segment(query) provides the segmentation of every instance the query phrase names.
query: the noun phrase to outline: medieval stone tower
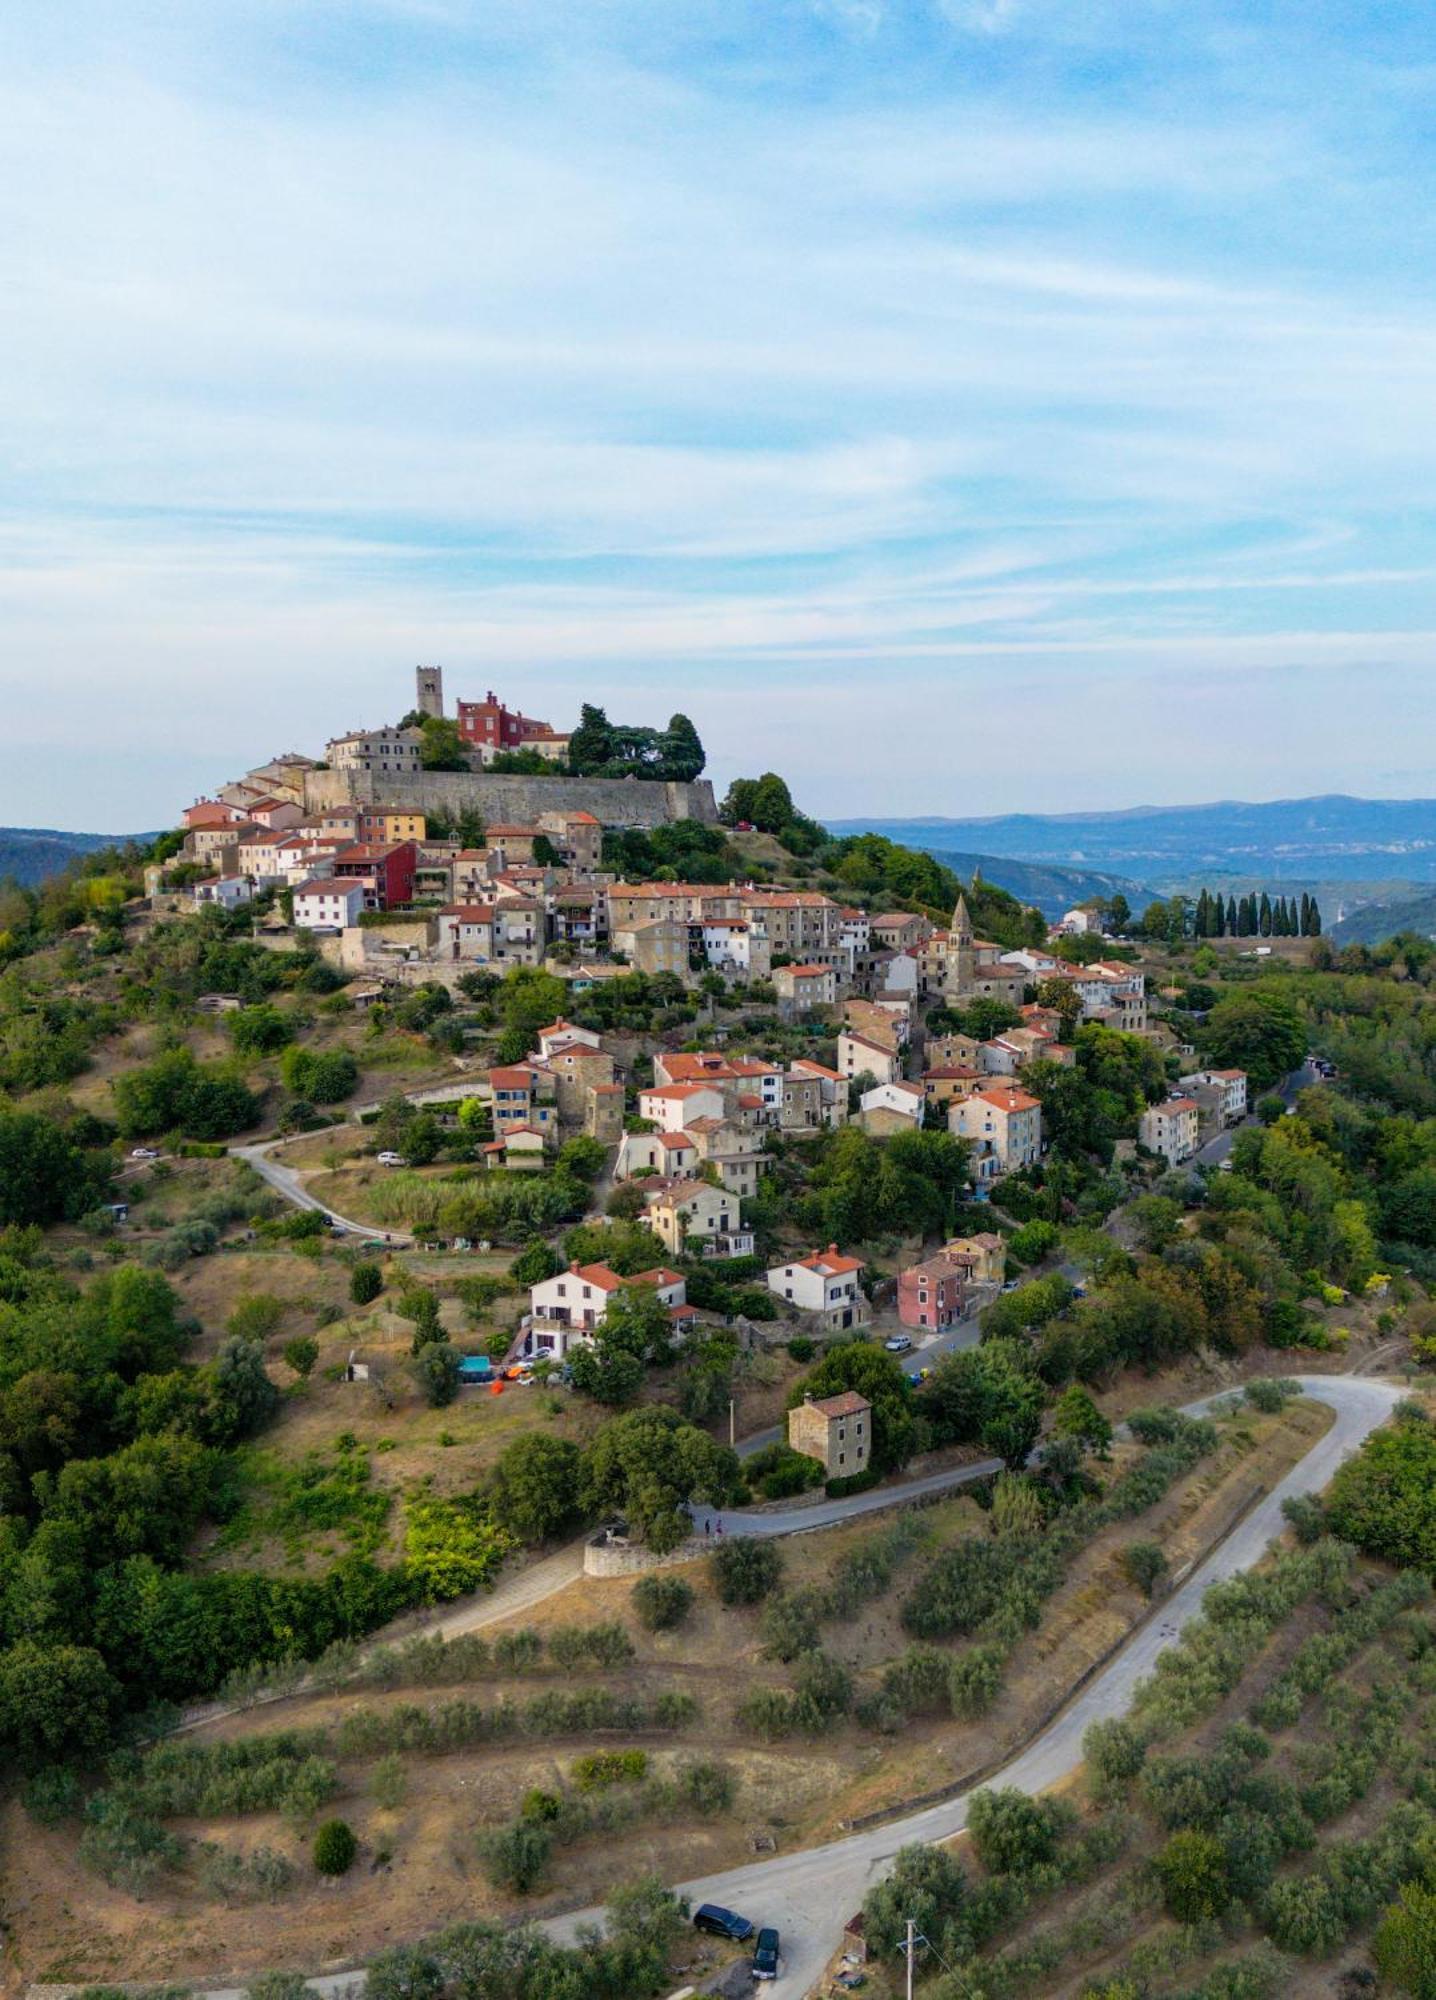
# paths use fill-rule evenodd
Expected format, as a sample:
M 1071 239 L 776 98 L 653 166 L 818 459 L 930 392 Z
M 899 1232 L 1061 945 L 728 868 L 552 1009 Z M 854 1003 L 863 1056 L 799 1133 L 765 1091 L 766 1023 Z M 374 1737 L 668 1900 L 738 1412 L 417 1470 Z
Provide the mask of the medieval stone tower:
M 416 670 L 416 708 L 426 716 L 442 717 L 444 713 L 443 684 L 442 668 L 419 666 Z

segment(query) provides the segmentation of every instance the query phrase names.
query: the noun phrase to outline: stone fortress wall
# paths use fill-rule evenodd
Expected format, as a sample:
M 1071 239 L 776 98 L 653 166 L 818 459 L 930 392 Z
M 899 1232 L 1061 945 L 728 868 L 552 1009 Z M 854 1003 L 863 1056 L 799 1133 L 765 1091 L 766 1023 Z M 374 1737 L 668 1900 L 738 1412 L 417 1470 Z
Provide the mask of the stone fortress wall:
M 312 813 L 353 804 L 454 814 L 467 807 L 477 811 L 486 824 L 531 824 L 541 811 L 585 811 L 607 826 L 651 828 L 687 818 L 714 825 L 718 817 L 712 783 L 705 779 L 688 782 L 648 780 L 504 775 L 476 772 L 426 772 L 410 775 L 324 769 L 304 773 L 304 807 Z

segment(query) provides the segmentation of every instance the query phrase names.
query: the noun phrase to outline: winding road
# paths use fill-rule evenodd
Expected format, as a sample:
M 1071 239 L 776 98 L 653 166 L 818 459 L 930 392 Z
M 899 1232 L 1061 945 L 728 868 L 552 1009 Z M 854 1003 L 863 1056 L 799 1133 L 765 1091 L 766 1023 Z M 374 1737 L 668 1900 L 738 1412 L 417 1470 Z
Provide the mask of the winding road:
M 1405 1391 L 1398 1383 L 1352 1376 L 1296 1377 L 1304 1394 L 1331 1407 L 1335 1421 L 1298 1464 L 1244 1517 L 1104 1668 L 1030 1744 L 983 1781 L 1040 1793 L 1080 1766 L 1082 1736 L 1091 1722 L 1125 1713 L 1135 1688 L 1199 1609 L 1208 1588 L 1256 1564 L 1283 1529 L 1282 1503 L 1289 1497 L 1322 1491 L 1339 1467 L 1390 1414 Z M 740 1910 L 758 1923 L 778 1925 L 783 1936 L 783 1975 L 764 1990 L 775 2000 L 799 2000 L 810 1992 L 871 1883 L 882 1876 L 900 1848 L 912 1842 L 948 1840 L 966 1826 L 971 1792 L 861 1833 L 674 1885 L 692 1902 L 715 1901 Z M 309 1982 L 312 1991 L 328 2000 L 362 1990 L 363 1972 L 329 1974 Z M 582 1924 L 602 1920 L 596 1907 L 551 1919 L 545 1926 L 554 1937 L 572 1942 Z M 1200 1414 L 1230 1397 L 1227 1390 L 1187 1406 L 1188 1414 Z M 206 2000 L 243 2000 L 244 1988 L 212 1989 Z
M 288 1143 L 283 1137 L 252 1144 L 229 1147 L 230 1156 L 244 1162 L 277 1193 L 294 1206 L 323 1214 L 335 1229 L 369 1240 L 382 1240 L 387 1247 L 397 1249 L 413 1247 L 414 1239 L 409 1233 L 360 1222 L 338 1215 L 307 1190 L 298 1171 L 272 1157 L 273 1149 Z

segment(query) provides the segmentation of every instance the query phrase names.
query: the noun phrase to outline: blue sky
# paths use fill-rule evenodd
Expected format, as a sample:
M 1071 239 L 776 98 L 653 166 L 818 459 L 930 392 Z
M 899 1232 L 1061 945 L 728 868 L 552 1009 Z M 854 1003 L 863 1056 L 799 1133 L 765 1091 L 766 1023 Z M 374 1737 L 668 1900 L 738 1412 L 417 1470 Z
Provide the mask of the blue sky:
M 8 0 L 0 38 L 0 822 L 118 829 L 160 822 L 238 764 L 403 711 L 416 660 L 442 661 L 451 692 L 498 690 L 559 723 L 592 697 L 625 721 L 693 714 L 718 777 L 775 765 L 819 814 L 1036 811 L 1343 789 L 1394 796 L 1431 793 L 1436 714 L 1435 67 L 1428 10 L 1402 0 L 1173 0 L 334 0 Z

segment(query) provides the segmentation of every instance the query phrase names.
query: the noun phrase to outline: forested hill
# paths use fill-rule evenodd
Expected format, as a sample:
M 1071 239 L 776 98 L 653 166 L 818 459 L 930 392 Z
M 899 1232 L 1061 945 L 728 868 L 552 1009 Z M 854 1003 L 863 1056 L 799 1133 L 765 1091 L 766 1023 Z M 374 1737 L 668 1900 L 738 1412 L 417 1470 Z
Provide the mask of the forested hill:
M 35 887 L 62 870 L 77 857 L 108 847 L 124 844 L 124 836 L 42 829 L 0 828 L 0 880 L 10 877 L 27 887 Z M 154 836 L 141 835 L 134 838 L 144 841 Z
M 1058 867 L 976 852 L 956 852 L 933 845 L 923 849 L 965 881 L 980 875 L 982 880 L 1041 910 L 1044 916 L 1054 921 L 1075 906 L 1096 900 L 1109 901 L 1120 892 L 1125 896 L 1131 909 L 1138 915 L 1158 896 L 1156 891 L 1126 876 L 1081 869 Z

